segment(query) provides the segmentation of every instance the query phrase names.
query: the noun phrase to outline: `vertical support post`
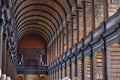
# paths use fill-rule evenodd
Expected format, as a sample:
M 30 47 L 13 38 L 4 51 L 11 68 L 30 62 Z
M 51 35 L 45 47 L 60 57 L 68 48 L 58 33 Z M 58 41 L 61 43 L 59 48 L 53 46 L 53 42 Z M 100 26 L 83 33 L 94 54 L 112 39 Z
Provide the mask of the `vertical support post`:
M 59 67 L 58 65 L 58 69 L 57 72 L 58 70 L 58 74 L 57 77 L 58 75 L 58 80 L 59 80 Z
M 84 33 L 83 34 L 85 38 L 86 35 L 86 16 L 85 5 L 85 1 L 82 1 L 83 9 L 83 24 L 84 30 L 83 28 Z
M 64 28 L 62 26 L 62 55 L 64 52 Z
M 53 52 L 53 42 L 51 45 L 51 64 L 53 60 L 52 56 Z
M 3 79 L 6 79 L 6 47 L 5 40 L 2 40 L 2 75 Z
M 60 36 L 59 41 L 60 39 L 59 44 L 60 44 L 59 53 L 60 53 L 59 56 L 61 56 L 61 30 L 60 32 Z
M 58 57 L 60 57 L 60 34 L 59 32 L 58 39 Z
M 62 78 L 62 64 L 60 64 L 61 68 L 61 80 Z
M 104 0 L 104 20 L 105 22 L 108 18 L 108 0 Z
M 55 79 L 56 80 L 56 75 L 57 77 L 56 73 L 57 71 L 56 70 L 56 66 L 54 70 L 55 76 L 54 80 Z
M 0 77 L 1 79 L 2 71 L 2 20 L 3 22 L 2 17 L 2 4 L 1 3 L 3 2 L 0 2 Z
M 66 42 L 67 48 L 68 51 L 68 24 L 66 22 L 66 29 L 67 33 L 66 37 L 67 35 L 66 39 L 67 38 L 66 40 L 67 44 Z
M 40 72 L 38 75 L 38 80 L 40 80 Z
M 93 58 L 93 51 L 91 43 L 90 45 L 91 50 L 90 59 L 90 73 L 91 77 L 90 75 L 90 80 L 94 80 L 94 74 L 93 63 L 94 59 Z
M 79 29 L 79 25 L 80 27 L 79 22 L 79 9 L 77 9 L 77 44 L 79 41 L 79 31 L 80 33 Z
M 59 55 L 58 50 L 58 35 L 56 41 L 57 39 L 56 44 L 57 49 L 55 50 L 57 50 L 56 53 L 57 51 L 56 55 L 57 53 L 57 57 L 56 60 L 59 56 L 58 55 Z
M 77 69 L 78 71 L 77 67 L 78 63 L 77 65 L 77 56 L 75 56 L 75 80 L 77 80 Z
M 24 80 L 28 80 L 26 78 L 26 73 L 24 73 Z
M 72 41 L 71 46 L 72 48 L 73 44 L 73 15 L 71 18 L 71 40 L 72 38 L 71 43 Z
M 70 58 L 70 79 L 72 79 L 72 63 Z
M 82 56 L 81 65 L 81 70 L 82 70 L 81 74 L 82 80 L 84 80 L 84 54 L 82 52 Z
M 92 12 L 92 30 L 96 29 L 95 28 L 95 12 L 94 5 L 95 7 L 94 2 L 94 0 L 91 0 L 92 6 L 91 4 Z
M 103 43 L 104 41 L 103 46 L 104 44 L 103 51 L 103 56 L 102 54 L 103 60 L 103 64 L 102 62 L 103 68 L 103 80 L 108 80 L 107 69 L 107 52 L 106 41 L 102 35 Z
M 66 61 L 65 64 L 65 76 L 67 76 L 66 64 Z

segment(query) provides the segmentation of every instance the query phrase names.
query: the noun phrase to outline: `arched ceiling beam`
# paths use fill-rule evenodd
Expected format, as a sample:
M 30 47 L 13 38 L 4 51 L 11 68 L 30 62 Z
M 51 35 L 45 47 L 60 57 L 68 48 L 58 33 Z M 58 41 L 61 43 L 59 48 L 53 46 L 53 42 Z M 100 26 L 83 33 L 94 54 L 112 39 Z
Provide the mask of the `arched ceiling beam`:
M 46 14 L 47 14 L 53 18 L 55 22 L 54 24 L 57 23 L 57 27 L 61 26 L 60 25 L 59 23 L 60 23 L 58 19 L 52 14 L 49 12 L 44 10 L 34 9 L 33 10 L 29 10 L 23 13 L 18 16 L 15 17 L 15 21 L 16 19 L 15 24 L 18 24 L 19 18 L 20 20 L 23 15 L 24 17 L 24 15 L 29 13 L 30 12 L 36 12 L 36 11 L 45 13 Z M 40 16 L 44 16 L 45 18 L 44 14 L 39 14 Z M 50 19 L 49 18 L 49 20 L 50 20 Z M 53 23 L 53 22 L 52 21 L 52 23 Z
M 25 34 L 32 33 L 37 33 L 38 34 L 42 37 L 44 37 L 42 38 L 46 41 L 46 45 L 47 44 L 49 40 L 47 38 L 42 32 L 35 30 L 31 29 L 33 30 L 29 29 L 28 31 L 27 29 L 25 30 L 20 34 L 19 34 L 18 38 L 18 42 Z M 41 35 L 41 34 L 42 34 L 43 35 Z
M 18 32 L 18 38 L 23 32 L 27 31 L 26 32 L 30 30 L 32 32 L 33 31 L 37 31 L 41 33 L 41 36 L 46 37 L 44 38 L 48 41 L 50 41 L 50 37 L 46 31 L 43 30 L 45 29 L 31 27 L 27 27 Z
M 17 28 L 18 31 L 21 30 L 21 28 L 23 28 L 28 25 L 30 26 L 43 25 L 42 27 L 44 28 L 45 30 L 48 30 L 50 32 L 51 35 L 51 38 L 54 34 L 50 29 L 48 29 L 49 25 L 46 25 L 46 24 L 42 24 L 43 22 L 41 20 L 39 20 L 40 22 L 39 23 L 36 23 L 37 22 L 25 23 L 25 24 L 23 24 Z M 39 26 L 37 26 L 38 28 Z M 48 26 L 48 27 L 45 26 Z M 29 21 L 28 21 L 29 22 Z M 41 22 L 42 22 L 42 23 Z
M 50 29 L 48 29 L 44 27 L 43 27 L 39 24 L 29 23 L 31 24 L 27 24 L 20 28 L 17 32 L 18 33 L 27 27 L 27 28 L 31 27 L 31 26 L 35 28 L 39 28 L 47 33 L 47 35 L 51 38 L 52 37 L 52 33 L 48 30 Z M 37 26 L 39 27 L 34 27 Z
M 51 33 L 53 37 L 54 33 L 56 32 L 47 25 L 40 20 L 38 19 L 39 20 L 35 19 L 30 19 L 32 20 L 28 20 L 26 21 L 22 24 L 18 26 L 17 30 L 19 31 L 23 26 L 27 24 L 32 24 L 30 23 L 34 24 L 38 24 L 42 26 L 43 27 L 45 28 L 43 29 L 49 30 Z M 38 25 L 38 27 L 39 27 L 39 26 Z
M 20 20 L 18 23 L 18 24 L 16 24 L 17 27 L 19 27 L 24 24 L 25 22 L 28 22 L 28 21 L 37 21 L 38 22 L 39 21 L 45 22 L 46 25 L 46 22 L 45 21 L 41 20 L 41 17 L 43 17 L 44 18 L 44 16 L 41 16 L 41 15 L 29 15 L 29 16 L 27 16 Z M 52 26 L 49 26 L 53 32 L 56 32 L 57 31 L 57 28 L 56 27 L 53 28 Z M 53 24 L 51 20 L 47 19 L 47 21 L 49 21 L 50 23 L 52 23 L 53 26 L 55 26 L 54 23 Z M 33 17 L 35 16 L 35 17 L 38 17 L 38 19 L 35 19 Z M 48 25 L 51 25 L 47 23 Z M 33 18 L 32 20 L 31 18 Z M 30 18 L 30 19 L 29 19 Z M 46 18 L 45 19 L 46 19 Z
M 24 5 L 35 4 L 40 4 L 38 5 L 46 6 L 52 9 L 58 14 L 60 14 L 62 19 L 65 19 L 66 15 L 66 11 L 64 9 L 60 4 L 56 3 L 56 0 L 52 0 L 48 2 L 47 1 L 47 0 L 46 1 L 44 0 L 37 1 L 35 0 L 36 1 L 30 0 L 22 0 L 24 1 L 19 1 L 17 5 L 14 7 L 16 7 L 15 10 L 16 13 L 18 9 L 19 11 L 19 8 L 22 8 L 20 7 Z M 55 1 L 55 2 L 54 3 L 54 1 Z M 31 3 L 30 4 L 30 2 L 31 2 Z M 54 6 L 55 6 L 55 7 L 54 8 Z
M 67 14 L 69 14 L 71 9 L 69 6 L 69 5 L 67 1 L 68 0 L 54 0 L 52 1 L 56 1 L 60 4 L 62 5 L 60 6 L 63 6 Z M 66 16 L 67 16 L 67 15 L 66 14 Z
M 33 4 L 29 4 L 25 6 L 21 9 L 19 11 L 19 7 L 21 6 L 19 6 L 16 8 L 14 13 L 16 13 L 15 16 L 18 16 L 21 12 L 29 7 L 36 6 L 43 6 L 47 8 L 48 8 L 48 11 L 50 9 L 51 10 L 58 15 L 59 18 L 61 23 L 62 23 L 63 19 L 62 20 L 62 15 L 60 15 L 60 14 L 57 10 L 50 6 L 45 4 L 39 3 L 31 3 Z
M 72 6 L 69 0 L 65 0 L 68 2 L 70 10 L 70 13 L 72 13 Z
M 67 13 L 64 8 L 57 0 L 52 0 L 57 4 L 58 4 L 63 11 L 65 15 L 65 19 L 67 19 Z

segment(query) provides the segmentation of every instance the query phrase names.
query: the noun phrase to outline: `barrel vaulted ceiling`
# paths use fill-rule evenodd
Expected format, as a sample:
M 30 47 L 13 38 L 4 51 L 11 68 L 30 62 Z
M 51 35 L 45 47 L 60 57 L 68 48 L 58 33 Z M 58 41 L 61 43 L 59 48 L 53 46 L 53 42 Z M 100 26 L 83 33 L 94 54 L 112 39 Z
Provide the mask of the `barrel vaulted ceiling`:
M 41 35 L 39 36 L 41 36 L 46 40 L 47 44 L 57 32 L 60 28 L 61 27 L 63 27 L 63 22 L 67 20 L 67 16 L 72 14 L 72 7 L 75 3 L 76 0 L 15 0 L 14 3 L 14 11 L 15 25 L 17 32 L 18 38 L 20 38 L 24 35 L 31 32 L 32 33 L 36 33 Z

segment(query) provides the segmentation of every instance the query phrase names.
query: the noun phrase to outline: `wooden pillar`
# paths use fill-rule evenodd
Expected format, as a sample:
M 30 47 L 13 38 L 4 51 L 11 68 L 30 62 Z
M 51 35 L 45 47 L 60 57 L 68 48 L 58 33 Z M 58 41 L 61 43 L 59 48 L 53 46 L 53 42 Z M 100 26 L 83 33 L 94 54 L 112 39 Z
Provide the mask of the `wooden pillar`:
M 51 48 L 52 48 L 51 55 L 52 62 L 51 63 L 53 62 L 54 58 L 52 55 L 53 54 L 54 56 L 53 46 L 53 42 Z
M 57 66 L 57 80 L 59 80 L 59 66 Z
M 83 9 L 83 29 L 84 33 L 83 34 L 85 38 L 86 35 L 86 16 L 85 5 L 85 1 L 82 1 Z
M 94 72 L 93 65 L 94 67 L 93 63 L 94 59 L 93 58 L 93 52 L 92 45 L 90 45 L 91 50 L 90 61 L 90 80 L 94 80 Z
M 38 75 L 38 80 L 40 80 L 40 72 Z
M 1 73 L 3 72 L 1 72 L 2 70 L 2 7 L 0 3 L 0 73 Z M 0 75 L 0 79 L 1 78 L 1 74 Z
M 53 72 L 51 68 L 51 79 L 49 80 L 53 80 Z
M 66 32 L 67 30 L 66 34 L 67 33 L 66 37 L 67 35 L 66 40 L 67 44 L 66 42 L 67 49 L 68 51 L 68 24 L 66 22 Z
M 57 39 L 55 39 L 54 46 L 55 58 L 56 60 L 57 58 Z
M 59 41 L 60 45 L 60 51 L 59 49 L 60 53 L 60 57 L 62 55 L 61 48 L 62 41 L 61 40 L 62 36 L 61 38 L 62 32 L 60 30 L 60 43 Z
M 103 40 L 104 44 L 103 42 L 104 47 L 102 48 L 103 52 L 102 50 L 103 54 L 102 53 L 103 61 L 102 59 L 103 63 L 102 61 L 103 69 L 103 80 L 108 80 L 107 67 L 107 50 L 106 41 L 102 36 Z
M 59 57 L 58 48 L 58 37 L 57 35 L 56 44 L 56 51 L 57 49 L 56 53 L 57 55 L 57 59 Z
M 50 65 L 50 48 L 48 48 L 47 51 L 47 57 L 48 55 L 47 60 L 47 65 Z M 49 52 L 49 53 L 48 54 L 48 52 Z
M 2 74 L 5 74 L 6 76 L 6 47 L 5 40 L 3 40 L 2 43 Z
M 60 76 L 62 80 L 62 73 L 63 69 L 62 68 L 62 64 L 60 64 L 61 68 L 61 76 Z
M 24 80 L 28 80 L 26 78 L 26 73 L 24 73 Z
M 54 67 L 54 80 L 56 80 L 56 67 Z
M 105 22 L 108 18 L 108 0 L 103 0 L 104 2 L 103 6 L 104 4 L 104 20 Z
M 77 69 L 78 71 L 77 64 L 78 66 L 77 61 L 77 56 L 75 56 L 75 76 L 76 80 L 77 80 Z
M 66 64 L 66 61 L 65 64 L 65 76 L 67 76 Z
M 96 29 L 95 28 L 95 9 L 94 11 L 95 7 L 94 9 L 95 4 L 94 6 L 94 0 L 91 0 L 92 6 L 91 4 L 92 12 L 92 30 Z
M 60 57 L 60 34 L 59 32 L 58 39 L 58 57 Z
M 76 15 L 72 15 L 72 32 L 73 30 L 72 37 L 73 45 L 72 46 L 77 43 L 77 38 L 78 34 L 77 27 L 77 16 Z M 75 34 L 76 32 L 76 36 Z M 79 28 L 78 29 L 79 31 Z
M 59 80 L 61 80 L 61 65 L 59 65 Z
M 82 80 L 84 80 L 84 54 L 82 52 L 82 56 L 81 65 L 81 71 L 82 69 L 81 74 Z
M 70 58 L 70 79 L 72 79 L 72 63 Z
M 77 27 L 77 44 L 79 41 L 79 34 L 80 36 L 79 31 L 80 33 L 79 28 L 79 9 L 77 9 L 77 25 L 76 23 Z
M 55 41 L 53 41 L 53 51 L 54 57 L 51 58 L 54 58 L 53 61 L 56 59 L 55 48 Z
M 71 48 L 73 45 L 73 15 L 71 18 Z
M 62 26 L 62 55 L 64 52 L 64 28 Z
M 58 66 L 56 66 L 56 80 L 58 80 Z
M 70 49 L 71 48 L 73 43 L 72 42 L 73 35 L 72 37 L 73 34 L 71 33 L 73 32 L 72 27 L 72 22 L 67 22 L 68 28 L 68 49 Z M 70 19 L 70 21 L 71 21 L 71 20 Z
M 82 32 L 84 29 L 84 24 L 82 24 L 83 22 L 83 17 L 84 19 L 83 14 L 83 8 L 79 8 L 77 11 L 78 18 L 77 16 L 78 20 L 77 18 L 77 24 L 78 36 L 78 42 L 81 40 L 84 34 L 84 32 Z M 82 34 L 81 35 L 81 33 L 82 33 Z
M 51 63 L 51 48 L 50 46 L 49 57 L 49 66 Z
M 54 68 L 52 68 L 52 80 L 54 80 Z

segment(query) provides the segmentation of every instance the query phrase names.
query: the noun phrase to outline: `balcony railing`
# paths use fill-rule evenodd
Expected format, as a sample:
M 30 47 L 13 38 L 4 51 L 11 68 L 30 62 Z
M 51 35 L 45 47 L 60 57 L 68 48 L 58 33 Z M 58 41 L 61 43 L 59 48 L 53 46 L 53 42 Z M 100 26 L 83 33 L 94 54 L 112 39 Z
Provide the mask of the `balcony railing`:
M 38 73 L 36 74 L 41 73 L 46 73 L 47 75 L 48 70 L 48 66 L 42 66 L 38 67 L 18 67 L 18 68 L 17 72 L 20 73 Z

